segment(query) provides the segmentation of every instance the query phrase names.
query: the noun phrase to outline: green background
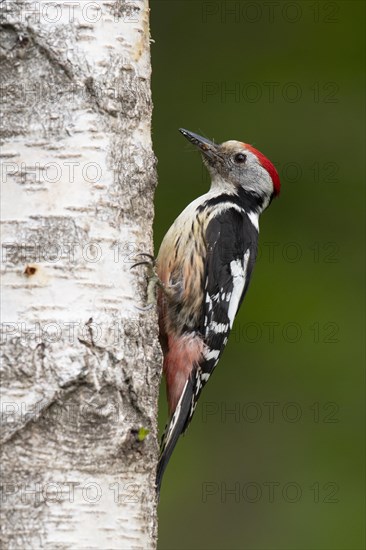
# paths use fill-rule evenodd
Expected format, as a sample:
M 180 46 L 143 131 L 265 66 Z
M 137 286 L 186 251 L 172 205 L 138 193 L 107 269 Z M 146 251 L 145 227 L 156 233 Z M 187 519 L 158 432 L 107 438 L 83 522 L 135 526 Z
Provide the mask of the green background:
M 253 144 L 277 165 L 282 184 L 281 195 L 261 217 L 260 254 L 248 293 L 219 366 L 204 391 L 187 435 L 179 442 L 164 477 L 159 509 L 159 549 L 364 549 L 364 304 L 363 297 L 364 213 L 363 152 L 364 148 L 363 57 L 364 2 L 227 2 L 151 0 L 153 87 L 153 142 L 158 161 L 159 184 L 156 195 L 155 245 L 157 250 L 167 228 L 188 203 L 208 189 L 209 182 L 198 155 L 176 129 L 183 127 L 220 142 L 233 138 Z M 162 430 L 166 419 L 165 391 L 162 387 L 159 424 Z

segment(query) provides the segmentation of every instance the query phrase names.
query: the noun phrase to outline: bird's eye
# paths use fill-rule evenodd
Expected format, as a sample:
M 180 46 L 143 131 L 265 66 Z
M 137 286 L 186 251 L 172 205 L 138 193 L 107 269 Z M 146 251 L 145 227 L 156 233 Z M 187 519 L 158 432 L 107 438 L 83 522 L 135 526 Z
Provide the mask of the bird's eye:
M 246 155 L 242 153 L 239 153 L 235 155 L 234 158 L 235 163 L 242 164 L 246 161 Z

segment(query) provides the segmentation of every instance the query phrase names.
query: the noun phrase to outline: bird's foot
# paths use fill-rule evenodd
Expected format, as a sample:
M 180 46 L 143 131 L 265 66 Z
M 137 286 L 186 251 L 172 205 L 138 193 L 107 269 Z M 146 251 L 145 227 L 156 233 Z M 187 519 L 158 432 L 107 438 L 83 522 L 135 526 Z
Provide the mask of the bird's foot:
M 156 291 L 157 287 L 165 288 L 163 284 L 159 278 L 156 269 L 156 263 L 155 259 L 152 255 L 145 253 L 140 253 L 136 256 L 144 256 L 148 258 L 148 259 L 136 263 L 132 265 L 130 269 L 132 269 L 138 266 L 143 265 L 147 266 L 147 277 L 148 281 L 147 292 L 147 302 L 145 307 L 137 306 L 135 307 L 141 311 L 148 311 L 155 305 L 157 300 L 156 295 Z

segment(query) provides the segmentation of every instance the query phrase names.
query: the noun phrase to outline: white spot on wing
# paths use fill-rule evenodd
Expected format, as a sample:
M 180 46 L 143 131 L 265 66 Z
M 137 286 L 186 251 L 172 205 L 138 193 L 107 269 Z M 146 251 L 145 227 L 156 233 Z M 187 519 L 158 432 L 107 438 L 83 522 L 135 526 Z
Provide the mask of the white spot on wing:
M 228 316 L 230 323 L 230 328 L 232 328 L 235 317 L 244 288 L 245 284 L 247 267 L 250 253 L 248 249 L 244 255 L 244 259 L 243 263 L 240 259 L 234 260 L 230 263 L 231 274 L 233 278 L 233 289 L 228 311 Z
M 209 313 L 212 309 L 212 301 L 209 294 L 207 292 L 206 297 L 206 302 L 208 305 L 208 311 Z M 205 320 L 205 324 L 207 324 L 206 322 Z
M 259 230 L 259 214 L 253 211 L 252 211 L 248 213 L 247 214 L 247 215 L 253 225 L 256 229 L 258 232 Z
M 220 351 L 221 350 L 210 350 L 210 351 L 205 353 L 204 356 L 207 361 L 211 360 L 212 359 L 216 359 L 219 357 Z
M 224 323 L 218 323 L 214 321 L 212 321 L 209 328 L 214 332 L 217 333 L 224 333 L 228 331 L 229 325 Z

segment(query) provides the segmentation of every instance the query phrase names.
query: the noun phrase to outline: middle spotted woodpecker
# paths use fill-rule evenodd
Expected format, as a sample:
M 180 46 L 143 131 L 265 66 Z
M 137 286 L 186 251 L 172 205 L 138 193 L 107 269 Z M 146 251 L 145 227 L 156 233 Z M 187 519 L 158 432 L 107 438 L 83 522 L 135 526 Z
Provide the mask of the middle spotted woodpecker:
M 236 315 L 247 290 L 256 258 L 260 215 L 280 192 L 280 182 L 278 174 L 272 163 L 261 153 L 250 145 L 234 140 L 218 144 L 181 128 L 180 133 L 199 149 L 211 177 L 211 189 L 187 206 L 170 228 L 162 242 L 156 263 L 156 269 L 159 282 L 157 302 L 159 317 L 160 340 L 164 356 L 163 370 L 165 374 L 170 418 L 163 438 L 157 473 L 157 487 L 159 491 L 163 473 L 180 435 L 186 430 L 193 415 L 200 394 L 217 364 L 225 346 Z

